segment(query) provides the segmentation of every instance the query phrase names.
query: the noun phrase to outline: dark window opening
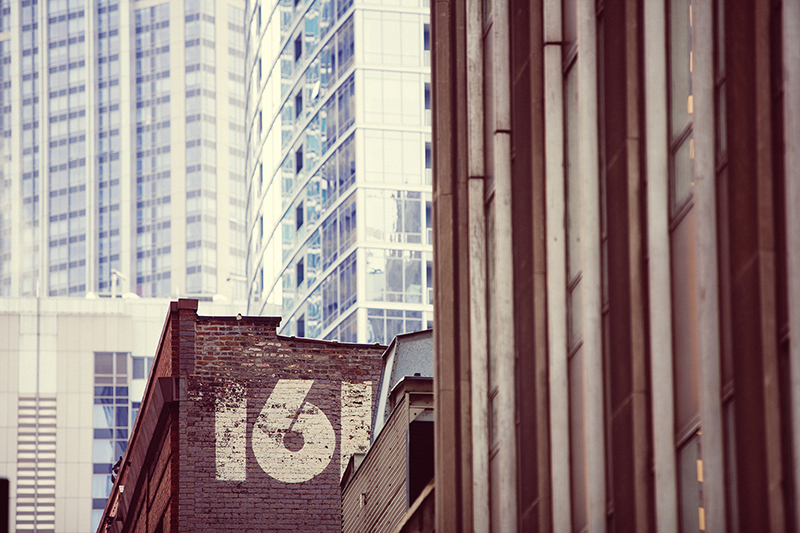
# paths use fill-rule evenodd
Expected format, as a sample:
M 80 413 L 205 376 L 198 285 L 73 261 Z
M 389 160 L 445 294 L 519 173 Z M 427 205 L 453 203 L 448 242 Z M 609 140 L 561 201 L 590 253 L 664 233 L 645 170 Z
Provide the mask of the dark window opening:
M 294 59 L 296 63 L 299 60 L 302 55 L 302 34 L 298 35 L 294 43 Z
M 426 228 L 430 229 L 431 227 L 432 229 L 432 202 L 430 201 L 426 201 Z
M 431 84 L 429 83 L 425 83 L 424 90 L 424 97 L 425 109 L 430 111 L 431 107 Z
M 297 336 L 300 337 L 304 337 L 305 335 L 305 324 L 304 315 L 301 315 L 297 320 Z
M 424 24 L 423 32 L 424 50 L 425 51 L 430 51 L 431 47 L 430 36 L 430 24 Z
M 300 90 L 297 94 L 295 98 L 295 110 L 296 118 L 297 118 L 301 115 L 303 108 L 303 103 L 302 90 Z
M 434 476 L 434 461 L 433 452 L 434 446 L 433 422 L 416 420 L 410 424 L 408 430 L 408 457 L 409 463 L 408 467 L 407 506 L 414 502 Z
M 297 150 L 295 154 L 295 165 L 296 173 L 298 173 L 302 170 L 304 161 L 303 156 L 303 150 L 302 146 L 297 149 Z
M 304 209 L 303 202 L 299 202 L 301 203 L 296 207 L 296 229 L 299 229 L 304 223 Z
M 304 260 L 302 259 L 296 264 L 296 268 L 297 286 L 300 286 L 304 280 Z
M 425 168 L 427 169 L 431 169 L 432 167 L 432 162 L 431 143 L 426 141 L 425 146 Z

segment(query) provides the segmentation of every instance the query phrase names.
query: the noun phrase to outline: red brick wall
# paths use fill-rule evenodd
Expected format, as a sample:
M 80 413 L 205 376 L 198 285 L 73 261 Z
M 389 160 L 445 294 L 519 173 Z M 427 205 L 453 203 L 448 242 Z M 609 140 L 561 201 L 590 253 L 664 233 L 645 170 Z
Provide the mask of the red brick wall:
M 148 385 L 120 475 L 125 491 L 117 498 L 112 494 L 106 514 L 111 520 L 111 531 L 146 533 L 210 531 L 341 531 L 340 474 L 351 452 L 367 450 L 372 407 L 377 391 L 384 347 L 376 345 L 352 345 L 277 337 L 278 318 L 196 317 L 197 301 L 182 300 L 172 303 Z
M 134 476 L 132 472 L 126 475 L 126 494 L 134 494 L 134 499 L 130 504 L 131 508 L 124 515 L 126 519 L 124 525 L 114 521 L 115 529 L 139 533 L 154 533 L 162 525 L 164 533 L 170 531 L 177 507 L 173 505 L 177 492 L 173 490 L 175 478 L 174 443 L 177 432 L 178 411 L 175 404 L 167 405 L 163 413 L 155 412 L 153 405 L 155 392 L 155 383 L 158 378 L 172 375 L 173 361 L 173 351 L 172 335 L 177 315 L 177 305 L 173 303 L 164 328 L 163 341 L 154 361 L 149 385 L 143 400 L 140 416 L 153 417 L 153 423 L 158 422 L 158 428 L 152 437 L 152 441 L 145 441 L 140 426 L 129 445 L 150 450 L 145 464 Z
M 277 319 L 198 317 L 195 328 L 186 327 L 181 316 L 179 369 L 187 378 L 187 398 L 180 402 L 180 493 L 179 497 L 180 531 L 341 531 L 341 507 L 340 503 L 342 382 L 369 383 L 368 387 L 373 400 L 377 393 L 383 347 L 339 344 L 277 337 L 276 333 Z M 329 421 L 336 438 L 330 442 L 332 456 L 326 465 L 324 457 L 320 460 L 280 462 L 264 450 L 265 418 L 258 418 L 279 381 L 289 388 L 310 386 L 301 411 L 309 415 L 296 417 L 297 425 Z M 243 462 L 224 461 L 228 480 L 217 465 L 218 426 L 226 430 L 228 422 L 216 423 L 222 399 L 239 412 L 246 424 L 231 430 L 245 436 L 236 449 Z M 351 414 L 354 400 L 356 412 L 365 412 L 362 430 L 369 427 L 372 404 L 363 405 L 347 396 L 345 412 Z M 302 453 L 306 444 L 299 441 L 296 433 L 288 433 L 284 444 L 293 451 Z M 345 446 L 352 447 L 353 434 L 345 436 Z M 315 414 L 310 404 L 316 406 L 324 415 Z M 291 481 L 281 481 L 275 477 L 292 477 Z M 194 351 L 184 350 L 194 342 Z M 350 415 L 348 427 L 354 426 Z M 235 426 L 235 415 L 229 425 Z

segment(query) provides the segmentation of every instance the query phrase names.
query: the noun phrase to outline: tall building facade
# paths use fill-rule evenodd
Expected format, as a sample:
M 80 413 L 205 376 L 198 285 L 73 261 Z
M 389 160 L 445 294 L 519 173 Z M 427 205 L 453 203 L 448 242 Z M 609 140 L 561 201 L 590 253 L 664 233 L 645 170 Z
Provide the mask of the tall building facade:
M 796 531 L 800 522 L 800 245 L 800 8 L 796 2 L 661 0 L 443 0 L 432 3 L 434 104 L 435 360 L 435 482 L 436 530 L 517 531 Z
M 80 296 L 89 293 L 133 292 L 145 297 L 183 295 L 245 297 L 244 74 L 244 1 L 169 2 L 144 0 L 52 1 L 25 0 L 0 6 L 0 255 L 0 296 Z
M 432 323 L 431 168 L 430 126 L 430 46 L 428 0 L 283 0 L 251 3 L 248 10 L 247 73 L 248 282 L 249 312 L 257 315 L 268 304 L 282 307 L 282 334 L 360 342 L 388 343 L 398 332 L 422 330 Z

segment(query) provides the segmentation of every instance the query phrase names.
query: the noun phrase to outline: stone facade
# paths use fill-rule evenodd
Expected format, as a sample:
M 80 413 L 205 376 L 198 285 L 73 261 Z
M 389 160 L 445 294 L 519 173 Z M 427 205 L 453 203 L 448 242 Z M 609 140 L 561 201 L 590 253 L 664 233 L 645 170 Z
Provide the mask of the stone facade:
M 380 372 L 382 346 L 346 344 L 281 337 L 275 332 L 280 319 L 268 317 L 198 317 L 192 299 L 173 303 L 144 399 L 123 463 L 123 469 L 104 513 L 115 531 L 259 531 L 341 531 L 340 482 L 342 468 L 354 451 L 364 451 L 368 445 L 370 418 Z

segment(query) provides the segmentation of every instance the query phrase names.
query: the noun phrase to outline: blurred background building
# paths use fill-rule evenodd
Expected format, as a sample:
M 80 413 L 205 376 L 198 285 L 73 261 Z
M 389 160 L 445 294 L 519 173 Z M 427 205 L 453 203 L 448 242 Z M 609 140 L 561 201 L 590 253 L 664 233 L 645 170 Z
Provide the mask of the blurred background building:
M 12 530 L 85 531 L 92 529 L 93 509 L 102 511 L 110 484 L 110 468 L 125 446 L 170 296 L 191 294 L 203 300 L 245 301 L 245 241 L 244 62 L 245 52 L 244 1 L 126 1 L 25 0 L 0 6 L 0 319 L 1 473 L 11 479 Z M 223 305 L 216 314 L 237 314 L 243 306 Z M 134 301 L 131 296 L 166 298 Z
M 137 415 L 148 374 L 170 306 L 169 299 L 98 298 L 93 300 L 60 297 L 56 298 L 0 298 L 0 476 L 11 480 L 11 531 L 71 532 L 96 530 L 111 488 L 111 467 L 125 451 L 130 429 Z M 243 309 L 230 304 L 200 302 L 200 313 L 207 315 L 234 315 Z
M 0 244 L 0 296 L 81 296 L 88 293 L 110 294 L 113 288 L 147 297 L 189 294 L 207 298 L 219 293 L 229 298 L 245 297 L 244 74 L 244 0 L 183 2 L 108 0 L 90 3 L 80 0 L 25 0 L 0 7 Z
M 283 321 L 280 333 L 353 342 L 390 342 L 396 333 L 426 329 L 433 320 L 432 280 L 430 98 L 430 47 L 429 9 L 428 0 L 283 0 L 251 3 L 248 11 L 247 74 L 248 285 L 249 314 L 259 314 L 267 303 L 281 306 Z
M 436 531 L 796 531 L 800 522 L 800 342 L 800 143 L 800 9 L 796 2 L 653 0 L 443 0 L 432 3 L 435 269 Z

